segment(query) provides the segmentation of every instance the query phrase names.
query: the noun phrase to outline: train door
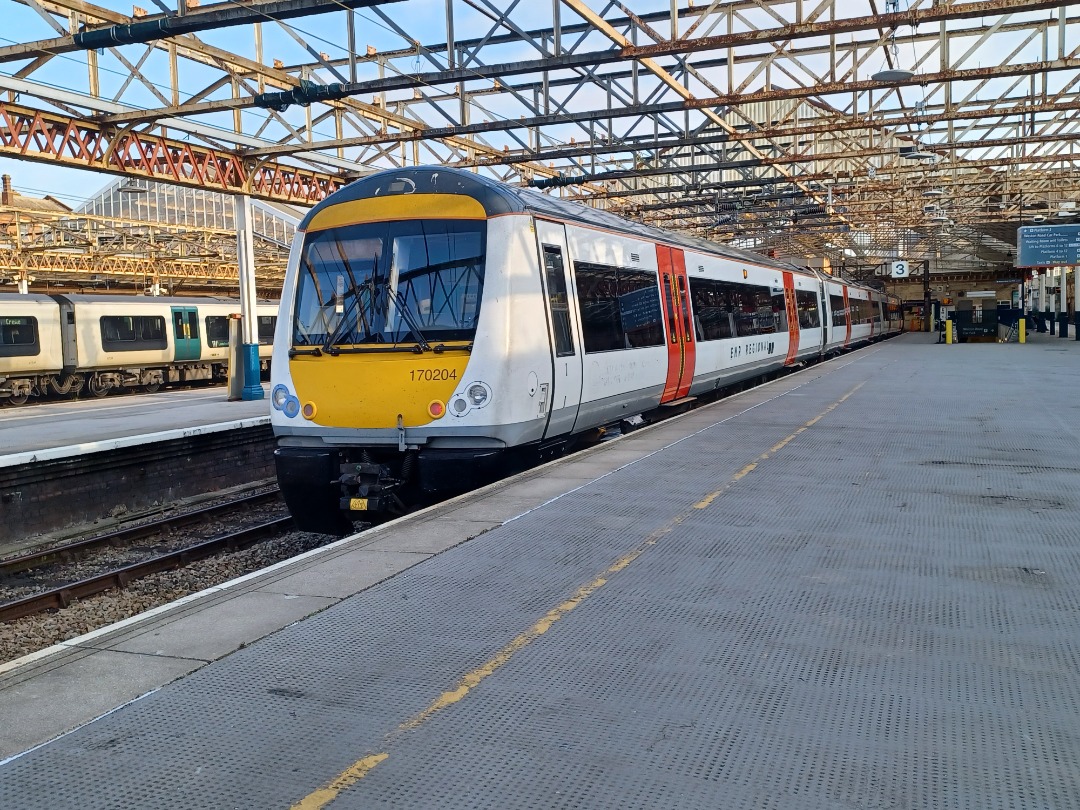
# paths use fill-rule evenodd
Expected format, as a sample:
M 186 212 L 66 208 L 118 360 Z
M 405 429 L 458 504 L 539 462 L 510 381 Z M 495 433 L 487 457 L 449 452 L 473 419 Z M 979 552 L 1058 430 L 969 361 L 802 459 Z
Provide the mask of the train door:
M 582 392 L 583 363 L 579 348 L 581 344 L 575 338 L 575 323 L 570 302 L 574 299 L 565 228 L 563 224 L 536 219 L 536 226 L 541 272 L 552 350 L 552 379 L 549 391 L 540 393 L 547 406 L 548 420 L 544 438 L 570 433 L 576 420 Z
M 195 307 L 183 307 L 173 306 L 172 311 L 174 349 L 174 360 L 180 361 L 199 360 L 201 353 L 201 343 L 198 325 L 198 314 Z
M 846 332 L 843 346 L 846 347 L 850 344 L 852 331 L 852 321 L 851 302 L 849 298 L 849 290 L 846 285 L 842 287 L 844 308 L 846 323 Z
M 663 300 L 668 352 L 668 372 L 660 404 L 682 399 L 689 394 L 694 371 L 696 355 L 695 335 L 690 308 L 690 299 L 684 252 L 680 249 L 657 245 L 657 252 L 661 292 Z
M 793 273 L 784 271 L 783 274 L 784 294 L 786 310 L 789 341 L 789 345 L 784 365 L 792 365 L 796 360 L 800 344 L 800 335 L 801 327 L 795 289 L 795 282 Z
M 832 322 L 831 305 L 826 283 L 819 279 L 820 303 L 819 311 L 821 315 L 820 320 L 822 329 L 821 338 L 822 338 L 821 345 L 823 351 L 827 348 L 829 340 L 829 331 L 832 327 Z

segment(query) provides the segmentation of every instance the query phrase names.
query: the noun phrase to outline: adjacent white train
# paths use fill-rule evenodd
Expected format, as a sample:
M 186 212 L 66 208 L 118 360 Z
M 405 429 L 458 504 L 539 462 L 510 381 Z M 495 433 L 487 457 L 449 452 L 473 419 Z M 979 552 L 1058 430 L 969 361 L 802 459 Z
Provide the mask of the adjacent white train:
M 20 405 L 32 397 L 77 395 L 85 391 L 98 398 L 115 389 L 139 388 L 153 392 L 165 384 L 225 378 L 227 372 L 230 314 L 239 313 L 239 301 L 222 298 L 185 298 L 108 295 L 32 295 L 0 294 L 0 402 Z M 265 301 L 256 306 L 263 367 L 269 363 L 278 304 Z
M 341 533 L 358 519 L 396 508 L 417 494 L 467 487 L 493 474 L 507 459 L 556 452 L 597 427 L 689 402 L 729 386 L 901 331 L 899 302 L 881 292 L 725 246 L 648 227 L 596 210 L 452 169 L 422 168 L 379 173 L 344 187 L 313 209 L 299 227 L 285 281 L 272 364 L 272 422 L 280 442 L 276 454 L 279 484 L 301 529 Z

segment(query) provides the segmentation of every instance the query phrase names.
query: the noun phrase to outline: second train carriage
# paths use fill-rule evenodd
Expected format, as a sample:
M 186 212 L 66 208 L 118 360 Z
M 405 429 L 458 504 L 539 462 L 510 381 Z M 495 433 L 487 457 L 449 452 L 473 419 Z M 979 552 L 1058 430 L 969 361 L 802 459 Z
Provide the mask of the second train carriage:
M 68 396 L 85 392 L 104 397 L 110 390 L 140 388 L 152 392 L 165 384 L 224 378 L 228 363 L 229 315 L 239 312 L 239 302 L 224 298 L 188 298 L 105 295 L 28 295 L 0 294 L 0 400 L 19 405 L 31 396 L 57 395 Z M 262 365 L 269 365 L 278 306 L 270 301 L 256 304 Z
M 516 451 L 558 449 L 590 429 L 635 416 L 900 330 L 884 294 L 739 250 L 632 223 L 610 214 L 454 170 L 420 168 L 385 172 L 356 181 L 315 206 L 299 227 L 286 275 L 272 365 L 272 421 L 279 443 L 276 458 L 280 487 L 301 529 L 342 533 L 357 519 L 393 508 L 404 491 L 425 492 L 471 485 Z

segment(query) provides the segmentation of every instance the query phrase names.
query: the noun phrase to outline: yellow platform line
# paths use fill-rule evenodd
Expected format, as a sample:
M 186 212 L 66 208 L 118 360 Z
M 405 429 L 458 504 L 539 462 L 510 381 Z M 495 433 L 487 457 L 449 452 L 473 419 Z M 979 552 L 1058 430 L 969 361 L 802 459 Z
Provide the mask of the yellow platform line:
M 360 759 L 340 774 L 333 780 L 325 786 L 313 792 L 292 806 L 292 810 L 316 810 L 323 807 L 335 798 L 339 793 L 364 777 L 376 766 L 389 757 L 385 752 Z
M 616 561 L 591 582 L 579 588 L 572 596 L 549 611 L 527 630 L 517 636 L 487 661 L 464 675 L 452 688 L 445 691 L 423 710 L 399 725 L 385 742 L 390 743 L 401 734 L 418 728 L 440 711 L 461 701 L 487 678 L 509 662 L 515 654 L 546 633 L 557 623 L 605 585 L 611 576 L 627 568 L 647 550 L 684 521 L 692 512 L 687 510 L 673 518 L 669 523 L 651 534 L 633 550 Z M 334 799 L 343 790 L 361 780 L 377 765 L 389 756 L 384 752 L 359 759 L 330 782 L 292 805 L 291 810 L 319 810 Z M 834 410 L 863 386 L 864 382 L 857 385 L 797 430 L 735 474 L 721 487 L 694 505 L 693 509 L 704 509 L 724 492 L 755 469 L 760 462 L 767 459 Z

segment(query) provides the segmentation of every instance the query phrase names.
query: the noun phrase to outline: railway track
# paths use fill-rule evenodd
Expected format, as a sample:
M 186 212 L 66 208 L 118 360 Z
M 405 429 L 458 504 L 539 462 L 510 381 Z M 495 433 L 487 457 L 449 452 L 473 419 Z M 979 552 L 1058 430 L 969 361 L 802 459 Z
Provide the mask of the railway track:
M 226 533 L 99 574 L 0 604 L 0 622 L 11 621 L 48 610 L 66 607 L 75 601 L 115 588 L 121 588 L 138 579 L 157 573 L 182 567 L 226 550 L 241 549 L 286 530 L 292 525 L 292 518 L 285 516 L 265 520 L 255 525 Z M 66 563 L 105 547 L 129 546 L 140 540 L 185 526 L 189 526 L 240 508 L 258 505 L 279 497 L 276 489 L 249 495 L 224 503 L 210 506 L 99 536 L 0 561 L 0 577 L 60 563 Z
M 0 560 L 0 578 L 9 575 L 61 562 L 67 562 L 106 546 L 121 547 L 158 534 L 191 525 L 223 515 L 236 509 L 268 502 L 280 497 L 276 486 L 266 491 L 247 495 L 225 502 L 211 505 L 158 519 L 134 526 L 122 528 L 108 533 L 29 553 Z

